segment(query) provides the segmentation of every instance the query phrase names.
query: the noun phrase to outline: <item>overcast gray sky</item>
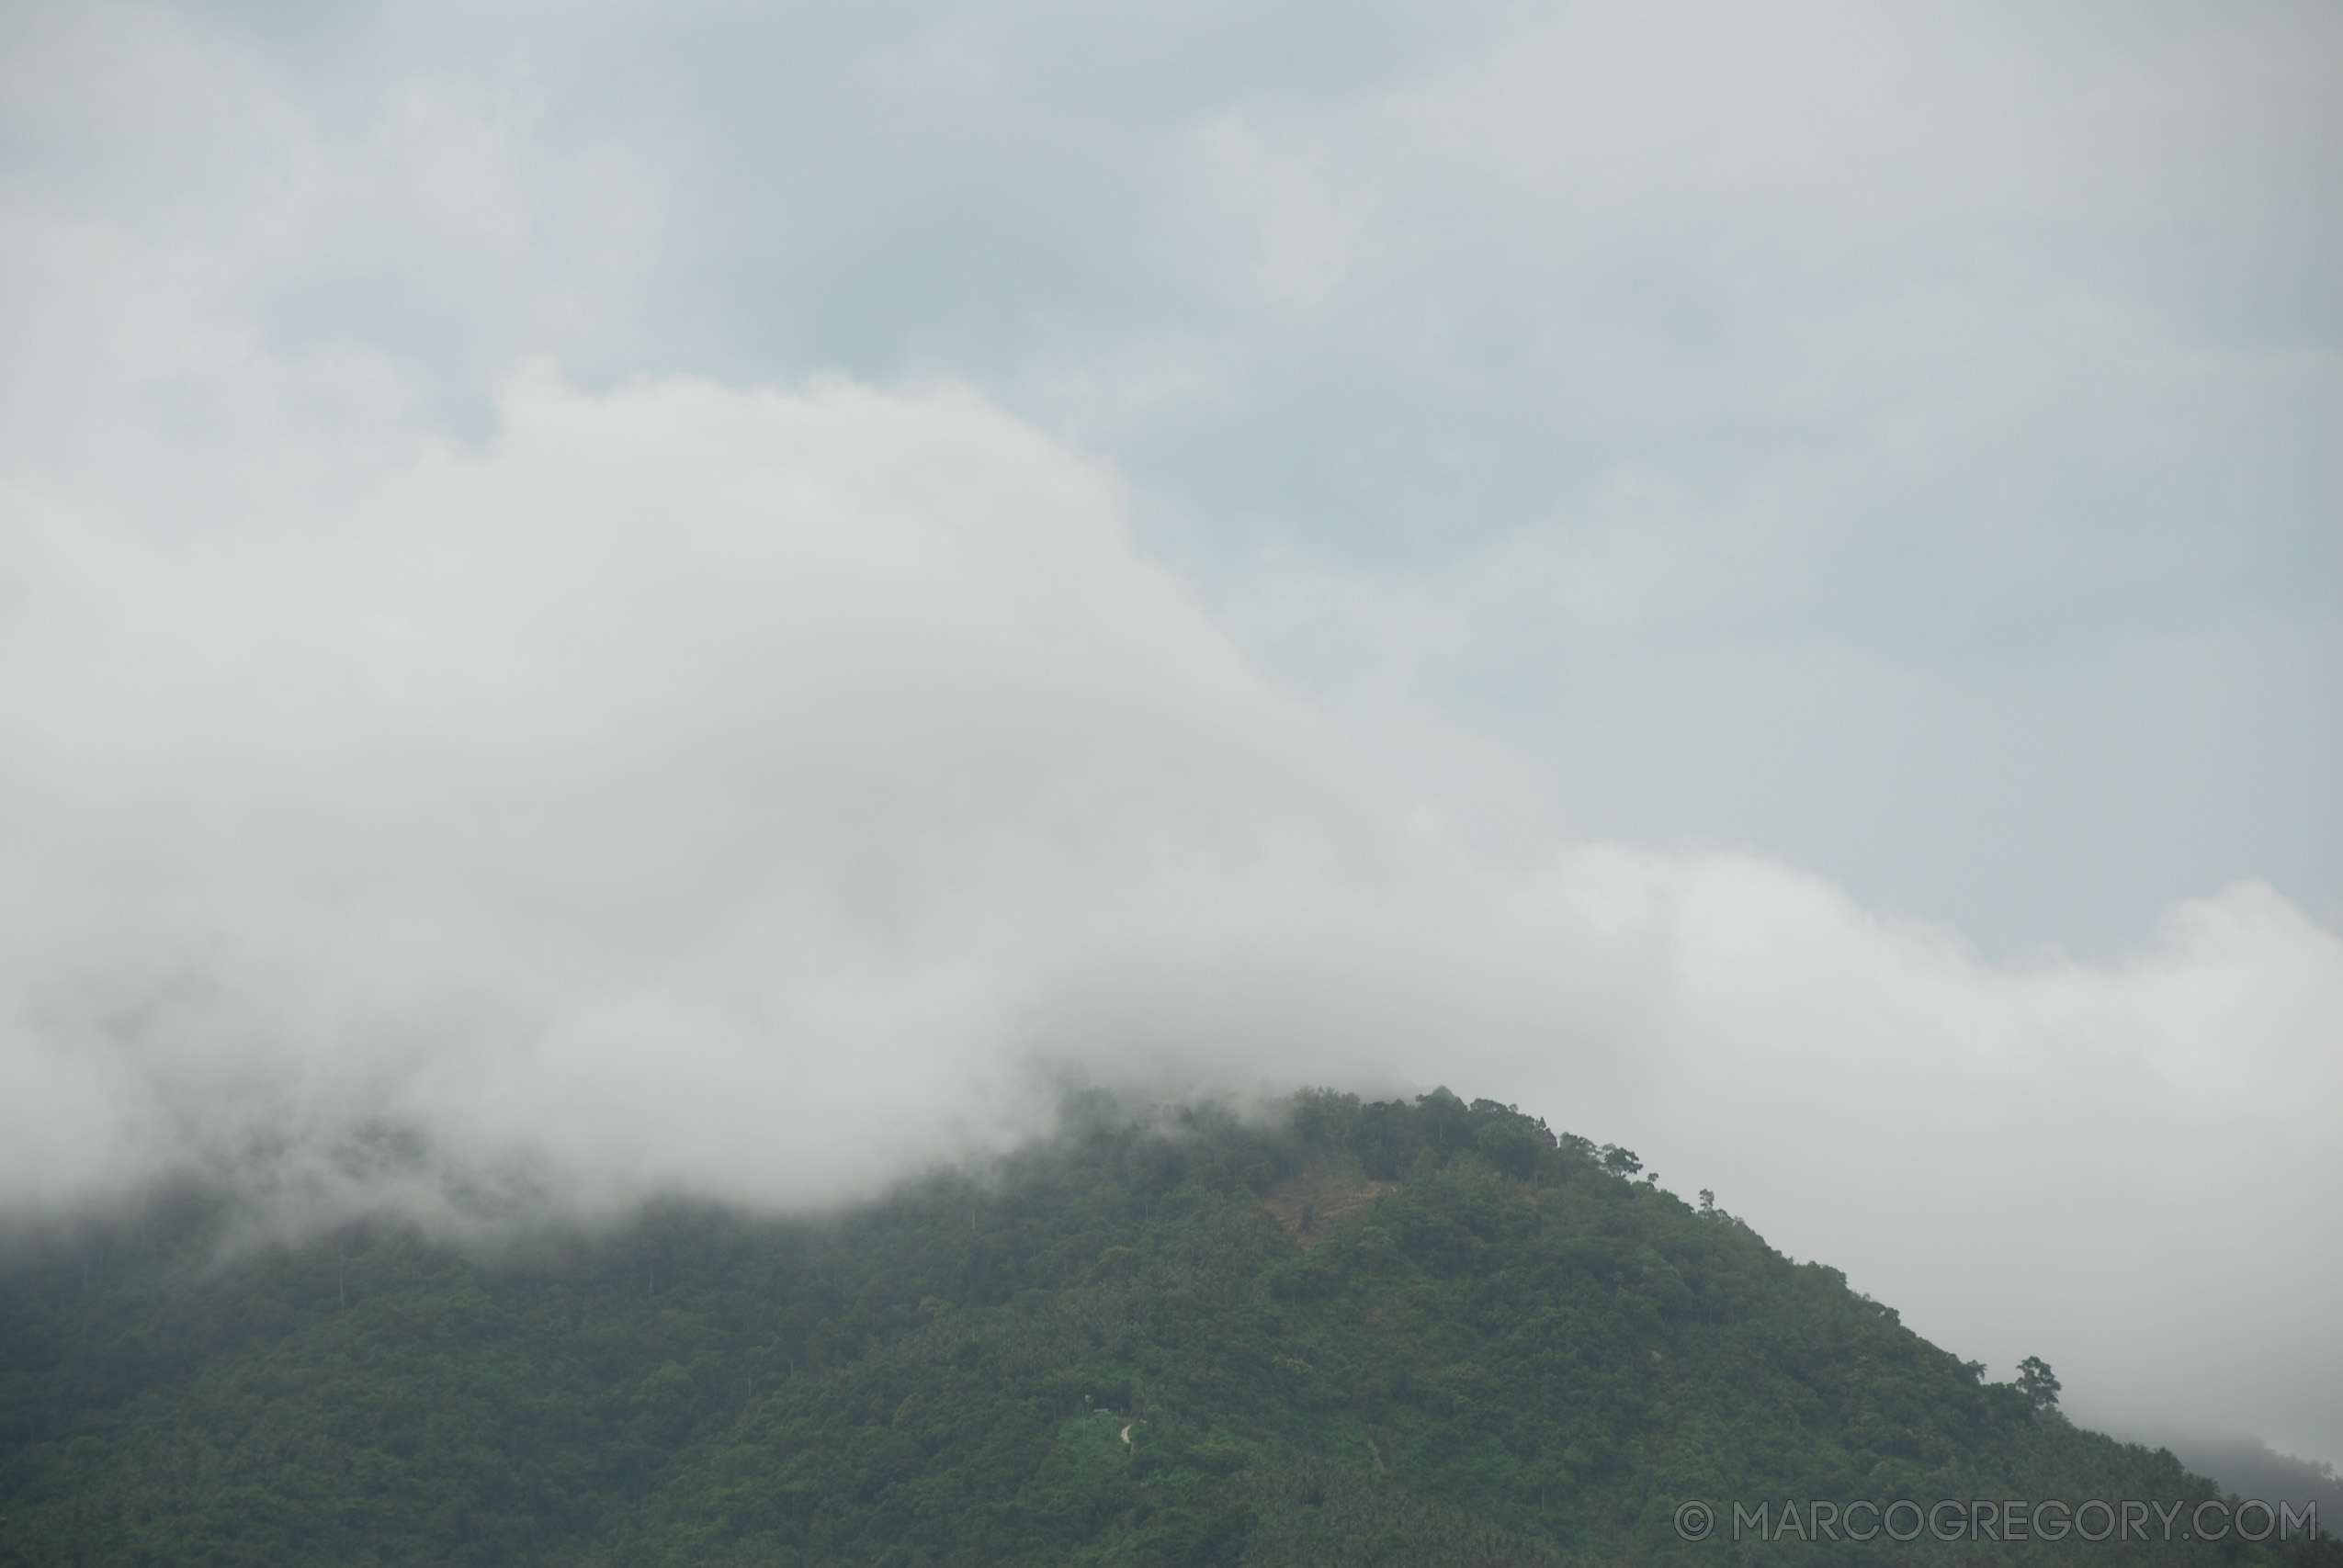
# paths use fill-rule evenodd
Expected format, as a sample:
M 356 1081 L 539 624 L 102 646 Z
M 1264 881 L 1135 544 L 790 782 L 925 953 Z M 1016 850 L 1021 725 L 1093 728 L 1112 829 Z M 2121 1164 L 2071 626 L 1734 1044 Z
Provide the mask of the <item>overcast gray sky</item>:
M 368 1116 L 421 1120 L 460 1158 L 597 1172 L 604 1201 L 662 1181 L 788 1201 L 867 1190 L 904 1157 L 864 1135 L 985 1141 L 1023 1126 L 1035 1061 L 1161 1082 L 1321 1079 L 1496 1094 L 1650 1156 L 1671 1187 L 1711 1186 L 1782 1246 L 1827 1258 L 1964 1356 L 2048 1355 L 2083 1415 L 2243 1429 L 2343 1459 L 2331 1197 L 2343 1175 L 2343 14 L 2327 6 L 792 5 L 130 6 L 0 6 L 0 1017 L 10 1200 L 61 1201 L 285 1124 L 325 1152 Z M 2224 1236 L 2231 1271 L 2174 1283 L 2185 1227 Z M 324 1153 L 277 1179 L 328 1202 L 349 1170 Z

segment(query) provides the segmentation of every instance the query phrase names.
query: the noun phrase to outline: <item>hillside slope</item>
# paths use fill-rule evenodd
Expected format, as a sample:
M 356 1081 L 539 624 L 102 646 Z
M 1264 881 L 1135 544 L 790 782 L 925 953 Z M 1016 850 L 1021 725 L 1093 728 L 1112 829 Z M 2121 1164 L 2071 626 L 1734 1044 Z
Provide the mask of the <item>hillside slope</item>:
M 857 1213 L 814 1222 L 662 1204 L 616 1233 L 542 1235 L 484 1256 L 382 1221 L 295 1247 L 219 1252 L 233 1207 L 187 1193 L 109 1226 L 16 1240 L 0 1272 L 0 1565 L 155 1562 L 232 1564 L 1222 1564 L 2137 1561 L 2134 1540 L 1816 1540 L 1813 1501 L 2149 1499 L 2191 1510 L 2216 1493 L 2170 1457 L 2090 1434 L 1918 1337 L 1825 1266 L 1791 1264 L 1739 1222 L 1634 1179 L 1634 1162 L 1500 1106 L 1436 1093 L 1408 1104 L 1307 1094 L 1274 1126 L 1203 1108 L 1135 1120 L 1104 1104 L 1076 1109 L 1061 1134 L 982 1176 L 937 1176 Z M 2332 1545 L 2184 1541 L 2185 1517 L 2156 1562 L 2343 1561 Z M 1799 1536 L 1729 1541 L 1732 1504 L 1797 1506 Z M 1674 1522 L 1689 1498 L 1718 1509 L 1715 1534 L 1688 1542 Z

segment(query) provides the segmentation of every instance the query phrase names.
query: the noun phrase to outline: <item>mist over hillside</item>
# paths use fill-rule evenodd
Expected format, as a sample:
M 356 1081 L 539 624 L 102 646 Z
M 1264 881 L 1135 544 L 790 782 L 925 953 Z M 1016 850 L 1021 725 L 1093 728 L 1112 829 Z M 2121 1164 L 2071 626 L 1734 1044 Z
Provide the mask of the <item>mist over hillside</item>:
M 2332 1465 L 2308 1461 L 2277 1451 L 2262 1440 L 2245 1435 L 2211 1436 L 2188 1434 L 2162 1443 L 2194 1472 L 2216 1479 L 2225 1489 L 2245 1495 L 2315 1501 L 2322 1518 L 2343 1517 L 2343 1484 Z
M 0 693 L 13 761 L 0 839 L 7 1094 L 0 1109 L 0 1201 L 70 1209 L 187 1165 L 263 1188 L 295 1227 L 398 1200 L 448 1224 L 538 1190 L 590 1216 L 665 1190 L 782 1207 L 867 1195 L 938 1155 L 997 1149 L 1043 1125 L 1065 1074 L 1126 1089 L 1273 1092 L 1315 1079 L 1399 1089 L 1465 1073 L 1522 1102 L 1581 1105 L 1679 1180 L 1749 1194 L 1798 1255 L 1851 1257 L 1860 1280 L 1998 1365 L 2052 1349 L 2095 1419 L 2242 1426 L 2323 1452 L 2343 1367 L 2319 1303 L 2343 1292 L 2334 1249 L 2303 1247 L 2336 1179 L 2343 942 L 2266 887 L 2178 908 L 2156 945 L 2124 964 L 1988 965 L 1950 933 L 1868 913 L 1817 879 L 1742 854 L 1668 854 L 1548 838 L 1494 851 L 1420 809 L 1329 719 L 1252 668 L 1124 530 L 1113 478 L 963 393 L 903 398 L 836 383 L 798 396 L 667 381 L 590 398 L 543 374 L 514 386 L 498 442 L 369 475 L 343 530 L 260 553 L 142 544 L 49 506 L 6 511 L 17 590 Z M 2175 1236 L 2218 1234 L 2223 1268 L 2173 1271 Z
M 2225 1497 L 2168 1453 L 2114 1442 L 2068 1422 L 2049 1365 L 1997 1382 L 1817 1262 L 1792 1263 L 1703 1192 L 1693 1207 L 1657 1186 L 1633 1153 L 1442 1089 L 1407 1102 L 1313 1091 L 1243 1116 L 1217 1104 L 1134 1106 L 1092 1091 L 1069 1101 L 1054 1133 L 972 1170 L 936 1169 L 871 1203 L 795 1220 L 674 1200 L 590 1229 L 540 1218 L 455 1246 L 384 1214 L 291 1243 L 255 1236 L 237 1194 L 183 1184 L 110 1221 L 12 1234 L 0 1247 L 0 1562 L 691 1564 L 1127 1562 L 1152 1565 L 1448 1564 L 1882 1560 L 2047 1562 L 2134 1562 L 2146 1546 L 2177 1562 L 2333 1563 L 2343 1551 L 2287 1492 Z

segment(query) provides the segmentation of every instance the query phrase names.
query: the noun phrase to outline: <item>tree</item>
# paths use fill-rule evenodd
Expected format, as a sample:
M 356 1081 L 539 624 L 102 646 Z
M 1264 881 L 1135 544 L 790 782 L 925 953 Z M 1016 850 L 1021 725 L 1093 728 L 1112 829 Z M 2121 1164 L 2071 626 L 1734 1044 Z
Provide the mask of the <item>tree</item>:
M 2038 1357 L 2029 1356 L 2020 1363 L 2017 1387 L 2028 1396 L 2033 1407 L 2038 1410 L 2054 1407 L 2057 1404 L 2061 1383 L 2054 1376 L 2049 1363 Z

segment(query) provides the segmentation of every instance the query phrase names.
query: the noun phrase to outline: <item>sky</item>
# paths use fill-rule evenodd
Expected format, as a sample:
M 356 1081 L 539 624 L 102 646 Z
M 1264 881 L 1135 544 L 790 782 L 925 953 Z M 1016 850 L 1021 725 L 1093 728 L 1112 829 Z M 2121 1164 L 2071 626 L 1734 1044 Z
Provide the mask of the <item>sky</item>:
M 1154 1092 L 1457 1089 L 1623 1144 L 2004 1378 L 2024 1354 L 2053 1361 L 2075 1415 L 2129 1433 L 2251 1432 L 2299 1455 L 2343 1461 L 2334 1204 L 2343 1170 L 2343 17 L 2326 6 L 1330 5 L 68 5 L 0 4 L 0 1208 L 71 1211 L 189 1163 L 231 1171 L 295 1216 L 394 1201 L 455 1225 L 530 1193 L 605 1213 L 657 1189 L 796 1207 L 865 1195 L 911 1168 L 1031 1133 L 1066 1074 Z

